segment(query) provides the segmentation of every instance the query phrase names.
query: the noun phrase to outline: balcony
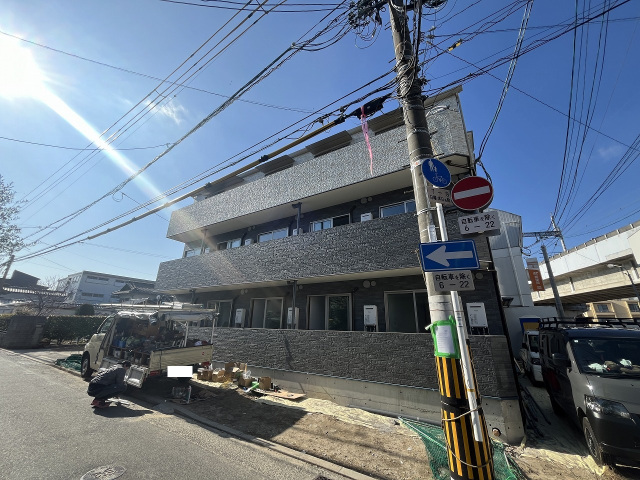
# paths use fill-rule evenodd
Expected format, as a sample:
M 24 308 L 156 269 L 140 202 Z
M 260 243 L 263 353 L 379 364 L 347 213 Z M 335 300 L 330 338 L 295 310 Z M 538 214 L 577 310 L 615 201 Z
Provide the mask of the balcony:
M 238 230 L 293 215 L 290 204 L 302 201 L 302 213 L 317 210 L 363 197 L 373 196 L 412 185 L 405 131 L 401 111 L 393 111 L 370 120 L 370 130 L 376 134 L 370 138 L 373 160 L 371 167 L 366 146 L 358 129 L 338 133 L 308 146 L 301 150 L 252 170 L 241 180 L 236 179 L 233 184 L 215 185 L 206 191 L 215 195 L 173 212 L 166 237 L 186 243 L 201 239 L 203 229 L 208 227 L 217 234 Z M 465 129 L 456 94 L 460 90 L 452 90 L 424 102 L 429 112 L 427 118 L 434 154 L 448 165 L 453 176 L 468 172 L 470 162 Z
M 285 285 L 287 280 L 297 279 L 309 283 L 333 280 L 340 281 L 379 275 L 416 275 L 421 271 L 415 251 L 419 244 L 417 221 L 413 212 L 374 220 L 346 225 L 316 232 L 306 233 L 281 239 L 164 262 L 160 264 L 156 285 L 157 289 L 174 294 L 183 293 L 196 288 L 200 291 L 209 291 L 239 287 L 243 288 L 260 285 Z

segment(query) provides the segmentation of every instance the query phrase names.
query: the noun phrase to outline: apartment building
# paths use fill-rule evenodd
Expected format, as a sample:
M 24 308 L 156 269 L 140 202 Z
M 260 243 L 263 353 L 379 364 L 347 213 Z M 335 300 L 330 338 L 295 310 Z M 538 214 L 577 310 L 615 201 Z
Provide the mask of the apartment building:
M 424 328 L 430 323 L 427 293 L 417 253 L 420 244 L 402 111 L 396 110 L 370 119 L 368 124 L 373 161 L 369 159 L 367 144 L 360 128 L 339 132 L 226 181 L 205 186 L 194 194 L 194 203 L 173 212 L 166 237 L 185 244 L 183 257 L 160 264 L 155 288 L 182 300 L 202 304 L 219 311 L 214 349 L 214 362 L 247 361 L 253 373 L 273 376 L 284 387 L 342 403 L 392 413 L 402 413 L 439 420 L 439 396 L 431 338 Z M 462 292 L 462 304 L 484 303 L 487 325 L 471 338 L 482 393 L 493 398 L 487 403 L 488 421 L 517 441 L 522 429 L 498 285 L 487 236 L 474 237 L 482 268 L 474 272 L 475 291 Z M 449 167 L 455 182 L 473 169 L 472 136 L 465 129 L 457 88 L 424 101 L 434 154 Z M 457 221 L 460 211 L 448 209 L 446 219 L 450 239 L 461 238 Z
M 86 271 L 82 271 L 63 278 L 58 281 L 57 290 L 67 292 L 65 303 L 83 304 L 120 303 L 121 297 L 113 294 L 128 284 L 132 284 L 140 288 L 153 289 L 155 284 L 153 280 L 140 279 L 136 278 L 112 275 L 98 272 Z

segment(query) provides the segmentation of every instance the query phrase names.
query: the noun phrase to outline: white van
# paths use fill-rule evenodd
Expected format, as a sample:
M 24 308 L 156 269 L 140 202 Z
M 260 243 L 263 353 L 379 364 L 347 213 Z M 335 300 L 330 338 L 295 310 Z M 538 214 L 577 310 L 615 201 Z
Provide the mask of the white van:
M 533 382 L 543 382 L 540 356 L 539 339 L 539 330 L 526 330 L 523 334 L 522 345 L 520 351 L 520 356 L 523 362 L 525 372 Z
M 100 368 L 107 368 L 123 360 L 129 360 L 132 364 L 127 380 L 128 384 L 140 388 L 148 376 L 159 376 L 166 373 L 168 366 L 187 366 L 211 361 L 213 351 L 212 340 L 217 312 L 201 309 L 193 311 L 178 310 L 168 311 L 122 311 L 107 317 L 85 346 L 82 361 L 81 375 L 86 378 L 91 377 L 92 373 Z

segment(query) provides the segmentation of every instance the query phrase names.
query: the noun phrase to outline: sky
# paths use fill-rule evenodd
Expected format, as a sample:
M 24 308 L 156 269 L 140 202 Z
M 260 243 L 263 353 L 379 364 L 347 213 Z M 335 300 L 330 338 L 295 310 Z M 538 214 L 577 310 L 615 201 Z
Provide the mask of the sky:
M 253 2 L 240 12 L 245 2 L 186 0 L 182 3 L 158 0 L 46 1 L 3 0 L 0 4 L 0 172 L 5 182 L 11 182 L 22 209 L 18 223 L 26 240 L 39 242 L 16 254 L 14 268 L 46 280 L 85 270 L 155 280 L 159 263 L 181 257 L 183 244 L 165 238 L 171 210 L 191 204 L 189 199 L 107 235 L 26 259 L 20 258 L 70 239 L 80 240 L 146 210 L 130 211 L 180 185 L 180 195 L 230 171 L 215 172 L 246 155 L 238 167 L 321 125 L 313 122 L 326 114 L 331 121 L 342 106 L 350 111 L 370 99 L 393 91 L 393 51 L 388 8 L 380 12 L 382 26 L 372 22 L 353 30 L 346 21 L 349 2 L 304 0 Z M 573 2 L 535 2 L 531 9 L 519 56 L 502 107 L 480 157 L 496 189 L 492 207 L 522 215 L 524 232 L 548 230 L 553 211 L 569 248 L 640 219 L 638 146 L 640 94 L 637 88 L 640 8 L 636 0 Z M 466 128 L 474 133 L 476 156 L 500 101 L 527 1 L 449 0 L 436 9 L 425 8 L 421 23 L 420 58 L 427 96 L 462 83 L 461 102 Z M 268 75 L 224 109 L 221 105 L 266 68 Z M 576 11 L 579 21 L 618 6 L 574 31 Z M 326 135 L 359 126 L 358 119 L 350 119 Z M 393 98 L 385 103 L 383 113 L 399 107 Z M 554 239 L 546 242 L 551 253 L 561 251 Z M 315 41 L 307 42 L 324 27 L 329 30 Z M 151 162 L 144 172 L 125 182 L 134 172 Z M 493 69 L 486 68 L 502 56 L 507 59 Z M 539 243 L 526 251 L 539 256 Z

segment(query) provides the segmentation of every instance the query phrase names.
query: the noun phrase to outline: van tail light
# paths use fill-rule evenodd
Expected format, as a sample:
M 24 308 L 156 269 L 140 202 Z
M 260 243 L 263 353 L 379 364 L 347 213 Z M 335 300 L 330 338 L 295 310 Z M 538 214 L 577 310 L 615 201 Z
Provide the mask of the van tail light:
M 161 375 L 162 371 L 160 370 L 156 370 L 154 371 L 150 371 L 148 375 L 151 376 L 157 376 Z

